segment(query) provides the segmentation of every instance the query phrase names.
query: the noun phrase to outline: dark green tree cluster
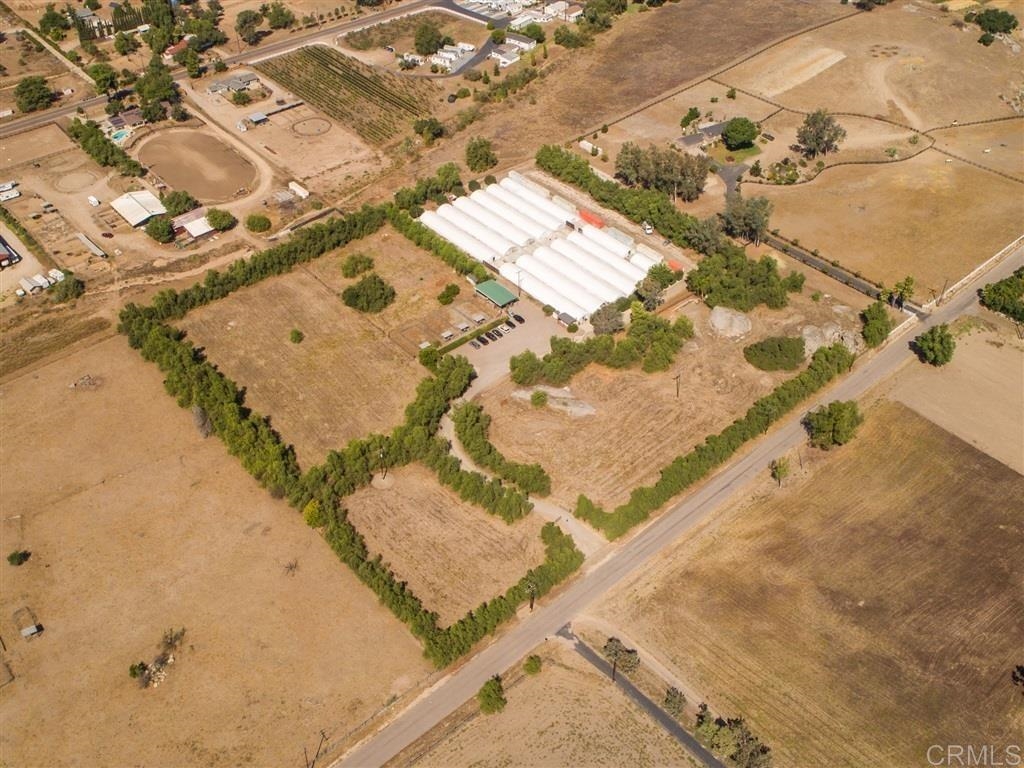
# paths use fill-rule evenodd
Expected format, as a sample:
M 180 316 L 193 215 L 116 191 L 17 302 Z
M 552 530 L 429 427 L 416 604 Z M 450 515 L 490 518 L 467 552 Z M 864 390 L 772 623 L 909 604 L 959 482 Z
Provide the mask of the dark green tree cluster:
M 610 335 L 602 334 L 580 341 L 557 337 L 551 338 L 551 351 L 540 358 L 530 350 L 509 359 L 512 380 L 521 387 L 545 383 L 555 386 L 563 386 L 577 373 L 591 363 L 598 363 L 608 367 L 622 369 L 641 363 L 644 372 L 666 371 L 685 340 L 693 336 L 692 323 L 683 315 L 674 324 L 645 310 L 639 302 L 634 302 L 631 309 L 632 320 L 624 338 L 617 340 Z
M 947 324 L 940 324 L 919 335 L 914 341 L 914 347 L 921 360 L 934 366 L 943 366 L 952 360 L 955 351 L 956 341 Z
M 374 261 L 372 257 L 361 253 L 355 253 L 348 256 L 344 261 L 341 268 L 342 274 L 345 278 L 353 278 L 374 268 Z
M 630 674 L 640 667 L 640 659 L 637 651 L 626 647 L 618 637 L 609 637 L 602 649 L 602 654 L 613 666 L 613 680 L 617 671 Z
M 744 199 L 738 191 L 729 193 L 726 197 L 726 206 L 722 218 L 725 231 L 730 235 L 740 238 L 757 245 L 768 231 L 770 218 L 774 205 L 766 198 L 762 196 Z
M 893 324 L 889 317 L 885 303 L 880 300 L 873 303 L 861 312 L 862 328 L 862 336 L 869 347 L 877 347 L 883 343 L 893 328 Z
M 739 768 L 770 768 L 772 761 L 771 750 L 752 734 L 749 728 L 742 718 L 725 719 L 712 717 L 705 703 L 699 706 L 696 721 L 695 734 L 699 740 L 715 752 L 724 756 L 730 765 Z
M 49 293 L 54 302 L 60 303 L 71 301 L 78 298 L 84 294 L 85 290 L 85 283 L 70 271 L 65 271 L 65 278 L 50 288 Z
M 759 133 L 758 126 L 746 117 L 737 117 L 729 120 L 723 128 L 722 137 L 723 142 L 728 150 L 738 150 L 752 146 Z
M 173 225 L 170 218 L 165 215 L 160 215 L 150 218 L 145 227 L 146 234 L 158 243 L 165 244 L 172 242 L 175 236 Z
M 695 293 L 701 296 L 708 306 L 713 307 L 721 305 L 742 311 L 749 311 L 762 303 L 773 309 L 785 307 L 788 302 L 787 292 L 802 290 L 803 276 L 796 272 L 784 279 L 779 275 L 776 261 L 766 256 L 756 261 L 747 257 L 742 248 L 724 243 L 718 253 L 705 257 L 686 277 L 687 286 Z
M 410 212 L 414 216 L 418 216 L 421 208 L 428 201 L 432 201 L 440 205 L 447 202 L 447 194 L 453 194 L 459 196 L 465 194 L 458 167 L 455 163 L 447 163 L 439 167 L 435 175 L 427 178 L 419 178 L 414 186 L 403 188 L 396 192 L 394 196 L 394 203 L 399 209 Z
M 827 450 L 833 447 L 843 445 L 853 439 L 859 426 L 864 421 L 855 401 L 834 401 L 825 406 L 821 406 L 807 415 L 805 421 L 813 446 Z
M 521 90 L 534 80 L 542 75 L 536 67 L 531 66 L 514 72 L 501 80 L 492 81 L 485 90 L 478 90 L 474 95 L 475 100 L 484 103 L 499 102 Z
M 375 273 L 371 272 L 353 285 L 346 287 L 342 293 L 342 300 L 348 306 L 361 312 L 370 313 L 379 313 L 393 302 L 396 296 L 394 288 Z
M 543 496 L 549 495 L 551 487 L 550 477 L 539 464 L 522 464 L 508 460 L 489 440 L 488 436 L 491 417 L 484 412 L 481 406 L 471 403 L 466 403 L 453 411 L 452 415 L 457 437 L 466 451 L 476 464 L 492 471 L 500 478 L 516 485 L 525 493 Z
M 438 296 L 437 299 L 440 304 L 444 306 L 452 304 L 461 291 L 460 287 L 454 283 L 448 283 Z
M 247 230 L 256 233 L 262 233 L 270 230 L 271 226 L 271 222 L 269 218 L 262 214 L 251 214 L 246 217 L 245 224 Z
M 287 29 L 293 26 L 296 20 L 294 13 L 290 10 L 281 2 L 278 0 L 268 5 L 264 14 L 270 29 L 274 30 L 283 29 Z
M 695 106 L 689 108 L 687 112 L 680 121 L 680 127 L 684 130 L 690 126 L 693 122 L 701 117 L 701 112 L 699 108 Z
M 648 518 L 650 514 L 730 458 L 743 444 L 765 433 L 769 427 L 805 399 L 851 367 L 855 358 L 842 344 L 816 350 L 807 369 L 777 387 L 768 395 L 756 401 L 743 416 L 721 432 L 711 436 L 687 454 L 678 457 L 661 471 L 660 479 L 652 485 L 633 489 L 629 501 L 608 514 L 585 496 L 580 495 L 574 514 L 600 530 L 610 539 L 617 538 Z
M 622 147 L 616 159 L 615 175 L 629 185 L 660 191 L 675 200 L 694 201 L 703 191 L 713 161 L 705 155 L 697 156 L 667 148 L 652 145 L 645 149 L 632 142 L 627 142 Z
M 132 158 L 122 149 L 105 136 L 97 124 L 91 120 L 83 123 L 76 117 L 68 127 L 67 131 L 69 136 L 74 140 L 100 165 L 106 167 L 114 167 L 124 176 L 142 176 L 145 172 L 143 166 Z
M 437 139 L 445 136 L 445 127 L 436 117 L 430 117 L 414 121 L 413 125 L 413 129 L 415 133 L 423 138 L 425 144 L 429 146 Z
M 980 303 L 988 309 L 1002 314 L 1019 323 L 1024 323 L 1024 267 L 1018 269 L 1010 276 L 1002 280 L 985 285 L 979 292 Z
M 44 11 L 39 20 L 38 25 L 39 31 L 44 35 L 52 40 L 57 41 L 62 40 L 66 31 L 71 29 L 72 23 L 67 13 L 56 11 L 54 3 L 50 3 L 45 6 Z
M 226 231 L 234 227 L 237 223 L 237 219 L 229 212 L 221 209 L 211 208 L 206 212 L 206 218 L 209 224 L 216 230 L 220 232 Z
M 161 201 L 166 209 L 168 214 L 172 216 L 177 216 L 199 207 L 199 201 L 188 192 L 184 190 L 175 190 L 161 197 Z
M 447 44 L 453 44 L 454 42 L 450 37 L 446 37 L 436 25 L 428 22 L 423 22 L 417 27 L 414 37 L 414 48 L 417 53 L 422 56 L 429 56 L 435 53 L 442 47 Z
M 744 358 L 753 366 L 763 371 L 794 370 L 805 360 L 805 343 L 803 337 L 770 337 L 747 346 L 743 350 Z
M 591 43 L 593 38 L 578 27 L 572 27 L 563 24 L 554 29 L 553 38 L 554 43 L 568 49 L 573 49 L 585 47 Z
M 14 89 L 15 102 L 19 112 L 27 113 L 44 109 L 50 106 L 55 96 L 46 79 L 40 76 L 29 76 L 22 79 Z
M 600 205 L 617 211 L 636 223 L 650 222 L 662 236 L 683 247 L 697 247 L 697 243 L 691 243 L 691 236 L 697 224 L 697 219 L 678 210 L 668 195 L 657 190 L 625 187 L 618 183 L 598 177 L 584 158 L 555 145 L 545 145 L 536 154 L 536 162 L 539 167 L 557 178 L 586 192 Z
M 846 138 L 846 131 L 838 123 L 833 116 L 824 109 L 819 109 L 807 115 L 797 134 L 798 143 L 802 146 L 805 153 L 811 157 L 838 150 L 838 144 Z
M 498 161 L 497 157 L 493 150 L 492 143 L 488 140 L 482 137 L 477 137 L 470 140 L 466 147 L 465 153 L 466 163 L 470 171 L 477 172 L 481 172 L 497 165 Z
M 965 14 L 965 21 L 976 23 L 986 33 L 992 35 L 1009 33 L 1016 29 L 1019 23 L 1015 15 L 1008 11 L 996 8 L 987 8 L 979 12 Z
M 503 710 L 507 703 L 500 675 L 496 674 L 485 682 L 478 692 L 477 697 L 481 712 L 485 714 L 494 714 Z

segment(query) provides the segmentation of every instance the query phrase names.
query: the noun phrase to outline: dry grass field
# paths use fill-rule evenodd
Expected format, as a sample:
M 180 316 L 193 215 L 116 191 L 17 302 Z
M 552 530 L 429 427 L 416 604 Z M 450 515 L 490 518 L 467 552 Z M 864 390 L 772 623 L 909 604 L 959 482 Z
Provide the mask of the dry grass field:
M 1024 179 L 1024 118 L 1017 118 L 1012 121 L 961 127 L 936 131 L 930 135 L 935 139 L 935 146 L 986 167 Z
M 898 403 L 887 403 L 871 409 L 854 443 L 825 456 L 802 449 L 804 464 L 814 464 L 778 491 L 766 477 L 756 501 L 723 519 L 711 533 L 686 540 L 668 550 L 644 574 L 621 586 L 600 606 L 599 613 L 622 625 L 641 646 L 655 648 L 717 711 L 743 716 L 774 751 L 777 766 L 922 766 L 930 744 L 1013 744 L 1024 729 L 1024 704 L 1009 679 L 1024 632 L 1024 596 L 1020 589 L 1020 564 L 1024 558 L 1024 521 L 1009 500 L 1024 497 L 1024 478 Z
M 195 343 L 206 348 L 210 359 L 241 387 L 246 387 L 246 404 L 269 417 L 286 440 L 294 445 L 303 468 L 321 462 L 329 451 L 370 433 L 386 431 L 402 422 L 405 405 L 412 401 L 417 383 L 428 375 L 416 358 L 416 344 L 402 346 L 401 330 L 429 323 L 439 313 L 447 316 L 450 309 L 440 307 L 435 298 L 445 285 L 458 279 L 448 267 L 388 228 L 286 275 L 268 280 L 189 314 L 180 324 Z M 343 278 L 340 265 L 348 255 L 359 252 L 373 257 L 376 271 L 396 289 L 396 301 L 379 314 L 364 315 L 344 305 L 339 294 L 356 279 Z M 299 329 L 306 337 L 300 345 L 289 342 L 290 330 Z
M 1024 475 L 1024 344 L 1007 319 L 980 309 L 980 316 L 965 316 L 952 327 L 957 335 L 957 345 L 953 360 L 938 370 L 924 364 L 906 367 L 895 380 L 891 396 L 952 433 Z
M 338 43 L 345 49 L 347 54 L 366 62 L 398 72 L 397 54 L 415 53 L 414 41 L 416 29 L 424 23 L 435 25 L 444 34 L 457 42 L 466 42 L 480 47 L 487 39 L 489 34 L 484 24 L 450 13 L 438 11 L 430 11 L 400 18 L 394 21 L 360 30 L 338 38 Z M 414 71 L 417 75 L 429 75 L 429 64 Z M 385 50 L 385 45 L 394 48 L 394 52 Z
M 0 386 L 3 439 L 0 447 L 4 553 L 19 547 L 33 552 L 30 561 L 17 569 L 4 562 L 0 601 L 0 628 L 14 681 L 0 689 L 0 755 L 8 765 L 254 765 L 301 766 L 303 745 L 314 751 L 323 727 L 336 745 L 394 696 L 411 689 L 431 671 L 416 640 L 343 565 L 298 513 L 260 488 L 215 438 L 201 440 L 188 414 L 163 392 L 160 373 L 119 337 L 81 350 Z M 154 658 L 161 635 L 170 627 L 186 629 L 185 643 L 164 684 L 142 691 L 127 673 L 130 663 Z M 26 643 L 11 617 L 27 606 L 46 630 Z M 68 387 L 88 374 L 99 387 Z M 291 576 L 285 565 L 298 563 Z
M 530 515 L 511 526 L 480 508 L 461 501 L 457 494 L 442 486 L 430 471 L 418 464 L 388 472 L 388 477 L 356 492 L 345 500 L 350 518 L 365 537 L 370 552 L 381 554 L 402 581 L 406 581 L 428 609 L 438 612 L 442 626 L 449 625 L 483 602 L 501 594 L 544 559 L 544 549 L 540 538 L 541 518 Z
M 845 290 L 815 303 L 807 295 L 793 296 L 790 307 L 780 312 L 760 308 L 749 314 L 753 328 L 745 339 L 716 338 L 709 326 L 709 309 L 693 300 L 678 310 L 692 319 L 697 336 L 682 349 L 670 371 L 650 375 L 638 370 L 617 371 L 596 365 L 589 366 L 569 383 L 570 396 L 594 408 L 593 415 L 574 416 L 551 407 L 538 408 L 512 395 L 518 388 L 507 380 L 482 394 L 478 401 L 492 417 L 491 440 L 513 461 L 539 462 L 552 477 L 552 498 L 571 507 L 582 492 L 601 505 L 612 506 L 625 502 L 632 488 L 655 480 L 663 466 L 745 412 L 753 401 L 793 374 L 759 372 L 741 357 L 744 345 L 771 335 L 798 335 L 804 326 L 834 323 L 849 331 L 860 327 L 855 315 L 867 300 Z M 678 398 L 674 378 L 680 374 Z M 816 289 L 808 286 L 805 295 Z
M 257 176 L 256 169 L 240 154 L 211 134 L 191 128 L 163 130 L 142 140 L 133 150 L 139 161 L 174 189 L 189 191 L 203 203 L 216 203 L 231 199 L 240 188 L 252 188 Z
M 1003 44 L 987 47 L 977 44 L 978 28 L 961 31 L 952 26 L 953 15 L 943 14 L 937 6 L 903 0 L 876 12 L 862 14 L 795 38 L 720 75 L 721 81 L 766 96 L 790 108 L 808 111 L 819 108 L 883 117 L 921 129 L 1015 114 L 1002 97 L 1011 97 L 1020 88 L 1020 57 Z
M 954 160 L 950 163 L 938 152 L 927 151 L 904 162 L 885 165 L 839 167 L 828 170 L 809 183 L 789 187 L 761 185 L 750 187 L 776 204 L 771 224 L 787 237 L 799 239 L 802 246 L 819 250 L 824 257 L 839 260 L 844 266 L 890 286 L 910 273 L 917 281 L 917 299 L 928 300 L 947 283 L 952 284 L 1021 234 L 1021 221 L 1024 214 L 1020 184 Z M 959 215 L 970 210 L 971 216 Z
M 583 658 L 560 641 L 548 641 L 536 651 L 543 659 L 542 671 L 536 676 L 518 676 L 511 685 L 506 681 L 507 706 L 500 714 L 491 716 L 479 714 L 474 704 L 457 714 L 453 722 L 438 727 L 388 765 L 394 768 L 409 766 L 447 768 L 454 766 L 493 766 L 533 768 L 537 766 L 585 766 L 589 768 L 631 766 L 638 768 L 691 765 L 690 758 L 680 745 Z

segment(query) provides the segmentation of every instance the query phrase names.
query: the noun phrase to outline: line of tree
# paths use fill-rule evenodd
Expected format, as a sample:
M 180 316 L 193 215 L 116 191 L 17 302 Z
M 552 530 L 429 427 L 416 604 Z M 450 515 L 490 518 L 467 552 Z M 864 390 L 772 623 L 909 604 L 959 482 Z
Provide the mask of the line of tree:
M 624 337 L 619 339 L 607 334 L 600 334 L 581 341 L 560 337 L 551 337 L 551 351 L 540 358 L 530 349 L 510 359 L 511 378 L 519 386 L 530 386 L 545 383 L 555 386 L 563 386 L 577 373 L 593 362 L 612 368 L 623 369 L 641 363 L 644 371 L 649 373 L 668 369 L 685 340 L 692 338 L 694 331 L 690 320 L 683 315 L 672 323 L 645 310 L 640 302 L 634 302 L 631 309 L 632 320 Z
M 401 234 L 415 245 L 429 251 L 451 267 L 460 275 L 469 274 L 478 282 L 488 279 L 489 274 L 484 266 L 454 245 L 411 217 L 409 213 L 396 207 L 388 207 L 387 214 L 389 223 Z
M 434 176 L 423 178 L 418 178 L 414 186 L 400 189 L 394 193 L 394 204 L 400 209 L 408 212 L 414 217 L 419 216 L 423 205 L 428 201 L 432 201 L 440 205 L 447 202 L 447 195 L 452 194 L 460 196 L 466 193 L 460 175 L 459 168 L 455 163 L 449 162 L 439 167 Z
M 76 117 L 68 127 L 67 131 L 69 136 L 78 143 L 87 154 L 100 165 L 106 167 L 115 167 L 122 176 L 141 176 L 146 172 L 142 165 L 132 158 L 120 147 L 105 136 L 97 124 L 90 120 L 83 123 Z
M 725 719 L 713 717 L 705 703 L 700 703 L 696 720 L 695 734 L 700 741 L 715 752 L 724 756 L 730 765 L 739 768 L 769 768 L 772 764 L 772 756 L 770 748 L 754 736 L 742 718 Z
M 546 496 L 550 494 L 551 486 L 550 477 L 538 463 L 524 464 L 510 461 L 491 443 L 488 436 L 491 418 L 478 404 L 467 403 L 452 411 L 452 418 L 459 441 L 471 458 L 479 465 L 494 472 L 497 476 L 516 485 L 525 493 Z
M 696 156 L 666 147 L 651 146 L 645 149 L 632 142 L 626 142 L 620 149 L 615 165 L 615 176 L 630 186 L 638 186 L 659 191 L 670 196 L 672 200 L 694 201 L 704 190 L 706 179 L 712 165 L 711 159 L 704 155 Z
M 612 541 L 648 518 L 651 514 L 727 460 L 745 443 L 767 432 L 768 428 L 812 394 L 818 391 L 839 375 L 852 367 L 854 356 L 841 343 L 816 350 L 808 368 L 777 387 L 769 394 L 756 401 L 744 416 L 719 433 L 708 437 L 687 454 L 679 456 L 662 470 L 659 480 L 650 486 L 641 486 L 632 491 L 629 501 L 610 512 L 606 512 L 584 495 L 579 496 L 574 514 L 600 530 Z
M 1010 276 L 1002 280 L 988 284 L 979 290 L 979 300 L 982 305 L 991 310 L 1002 314 L 1019 323 L 1024 323 L 1024 267 L 1020 267 Z
M 787 293 L 801 291 L 805 280 L 803 274 L 793 271 L 785 279 L 779 275 L 777 262 L 766 255 L 756 261 L 747 257 L 743 249 L 728 242 L 720 246 L 719 252 L 705 257 L 686 277 L 687 287 L 702 298 L 710 308 L 721 305 L 748 312 L 762 303 L 773 309 L 785 307 L 788 303 Z

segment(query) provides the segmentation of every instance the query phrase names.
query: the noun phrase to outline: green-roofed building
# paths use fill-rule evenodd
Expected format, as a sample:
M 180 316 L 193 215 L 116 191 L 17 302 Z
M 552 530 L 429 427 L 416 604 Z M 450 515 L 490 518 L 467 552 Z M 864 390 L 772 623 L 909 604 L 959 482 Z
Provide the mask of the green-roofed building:
M 477 293 L 483 296 L 501 309 L 517 301 L 516 296 L 510 291 L 493 279 L 476 284 L 475 289 Z

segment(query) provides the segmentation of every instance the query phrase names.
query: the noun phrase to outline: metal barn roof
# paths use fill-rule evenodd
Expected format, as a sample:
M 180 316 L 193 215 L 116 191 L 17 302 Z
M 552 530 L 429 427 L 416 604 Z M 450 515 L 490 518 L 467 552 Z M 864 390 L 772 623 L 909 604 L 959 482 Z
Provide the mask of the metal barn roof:
M 477 284 L 475 288 L 476 292 L 480 294 L 492 302 L 499 307 L 504 307 L 515 302 L 517 300 L 514 294 L 496 281 L 492 280 L 488 280 Z
M 154 216 L 167 213 L 166 209 L 160 201 L 151 191 L 137 191 L 127 193 L 111 201 L 111 207 L 133 227 L 138 226 Z

